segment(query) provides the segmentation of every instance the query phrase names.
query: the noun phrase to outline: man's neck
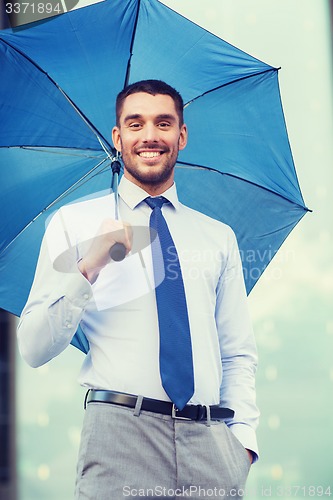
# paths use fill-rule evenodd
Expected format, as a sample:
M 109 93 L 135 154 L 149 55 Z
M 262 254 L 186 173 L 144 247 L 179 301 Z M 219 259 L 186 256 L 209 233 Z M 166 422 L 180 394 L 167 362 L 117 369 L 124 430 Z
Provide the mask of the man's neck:
M 166 191 L 172 186 L 174 182 L 173 178 L 168 179 L 167 181 L 160 184 L 158 184 L 140 183 L 140 182 L 125 171 L 124 173 L 124 177 L 129 181 L 136 185 L 142 189 L 148 194 L 151 196 L 158 196 L 162 194 Z

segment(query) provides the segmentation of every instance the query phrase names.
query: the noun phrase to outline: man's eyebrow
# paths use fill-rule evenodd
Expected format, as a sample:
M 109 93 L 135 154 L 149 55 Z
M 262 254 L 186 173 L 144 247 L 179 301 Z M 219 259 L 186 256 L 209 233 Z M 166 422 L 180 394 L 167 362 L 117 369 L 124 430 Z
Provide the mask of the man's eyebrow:
M 126 116 L 125 115 L 124 122 L 135 119 L 139 119 L 143 116 L 139 114 L 131 114 Z
M 155 121 L 162 120 L 168 120 L 173 122 L 177 120 L 177 118 L 172 114 L 164 113 L 166 114 L 162 114 L 158 115 L 154 118 Z M 127 122 L 131 120 L 141 119 L 142 117 L 142 115 L 138 113 L 134 113 L 136 114 L 130 114 L 124 117 L 124 122 Z
M 172 114 L 161 114 L 156 117 L 159 120 L 164 120 L 175 121 L 177 120 L 176 116 L 175 116 Z

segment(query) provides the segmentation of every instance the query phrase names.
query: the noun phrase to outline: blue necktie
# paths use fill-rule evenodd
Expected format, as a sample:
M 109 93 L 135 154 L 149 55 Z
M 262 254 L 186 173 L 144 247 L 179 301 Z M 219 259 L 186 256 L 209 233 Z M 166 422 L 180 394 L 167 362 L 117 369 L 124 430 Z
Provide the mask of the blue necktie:
M 194 383 L 192 349 L 185 293 L 181 270 L 177 252 L 166 222 L 161 211 L 161 206 L 169 201 L 162 197 L 153 198 L 149 197 L 144 200 L 152 209 L 150 220 L 150 228 L 158 234 L 155 239 L 151 233 L 153 263 L 155 283 L 155 290 L 158 314 L 160 337 L 160 371 L 163 388 L 178 410 L 182 410 L 194 392 Z M 164 275 L 164 280 L 159 278 Z

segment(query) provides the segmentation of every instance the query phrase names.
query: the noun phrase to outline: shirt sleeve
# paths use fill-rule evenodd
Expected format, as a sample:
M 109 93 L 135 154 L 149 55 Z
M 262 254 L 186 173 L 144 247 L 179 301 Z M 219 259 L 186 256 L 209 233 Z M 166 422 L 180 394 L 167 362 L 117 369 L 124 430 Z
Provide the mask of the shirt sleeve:
M 230 229 L 228 258 L 217 288 L 216 320 L 219 337 L 222 365 L 222 382 L 220 390 L 220 404 L 235 411 L 234 417 L 226 422 L 228 426 L 233 433 L 245 447 L 253 452 L 255 461 L 258 457 L 258 449 L 256 437 L 256 430 L 259 418 L 259 412 L 256 405 L 255 376 L 257 365 L 257 351 L 248 308 L 246 291 L 244 281 L 241 261 L 235 234 Z
M 85 308 L 92 296 L 91 285 L 79 271 L 74 253 L 69 253 L 71 262 L 64 273 L 55 265 L 50 253 L 50 246 L 57 243 L 63 236 L 60 232 L 59 216 L 56 214 L 48 226 L 43 239 L 37 264 L 33 284 L 26 304 L 21 315 L 17 331 L 19 350 L 24 360 L 34 368 L 42 365 L 63 351 L 70 343 L 77 329 L 84 312 Z

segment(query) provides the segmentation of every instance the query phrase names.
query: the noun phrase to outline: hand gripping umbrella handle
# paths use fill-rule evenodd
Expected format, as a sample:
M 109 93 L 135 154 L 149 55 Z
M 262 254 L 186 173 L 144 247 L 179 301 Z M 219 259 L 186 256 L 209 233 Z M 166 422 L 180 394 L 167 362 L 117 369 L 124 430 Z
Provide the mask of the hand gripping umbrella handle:
M 113 186 L 115 197 L 115 220 L 119 220 L 118 196 L 118 183 L 120 168 L 120 162 L 116 157 L 112 162 L 111 166 L 113 174 Z M 126 246 L 122 243 L 116 242 L 110 249 L 109 253 L 112 260 L 117 262 L 121 261 L 125 258 L 126 254 Z
M 125 258 L 126 254 L 126 248 L 124 245 L 124 244 L 117 242 L 111 247 L 110 252 L 110 256 L 112 260 L 117 262 L 121 261 Z

